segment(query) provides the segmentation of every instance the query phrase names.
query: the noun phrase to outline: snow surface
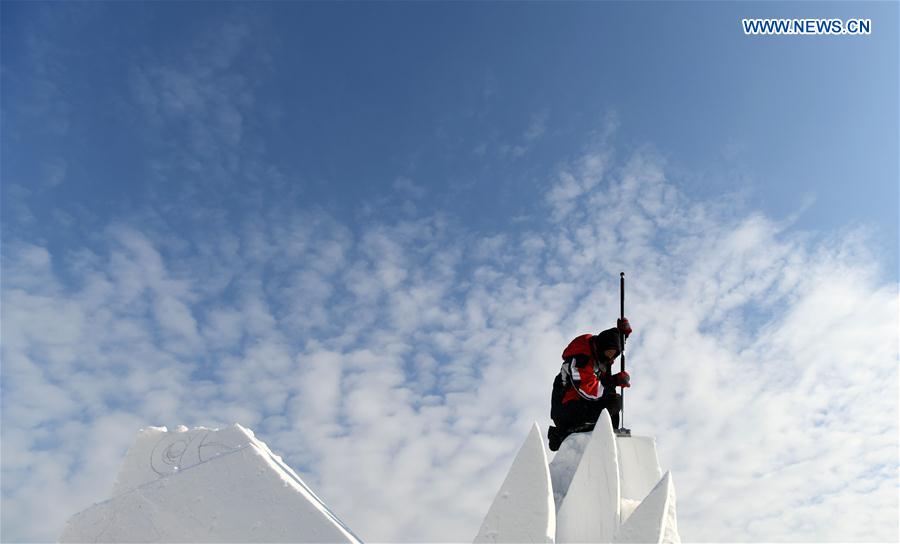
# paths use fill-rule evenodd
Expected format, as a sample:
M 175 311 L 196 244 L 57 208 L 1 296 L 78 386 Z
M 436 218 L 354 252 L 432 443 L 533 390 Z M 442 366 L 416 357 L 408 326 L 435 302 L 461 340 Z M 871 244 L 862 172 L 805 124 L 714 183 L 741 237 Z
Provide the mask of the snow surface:
M 557 527 L 556 542 L 590 541 L 595 542 L 647 542 L 676 544 L 680 542 L 677 525 L 674 488 L 669 474 L 662 476 L 654 438 L 645 436 L 615 436 L 614 440 L 609 440 L 611 429 L 611 427 L 596 438 L 593 433 L 575 433 L 565 439 L 549 465 L 550 475 L 557 515 Z M 603 492 L 596 487 L 611 489 L 608 466 L 614 456 L 617 462 L 617 475 L 620 493 L 619 508 L 619 520 L 612 535 L 607 531 L 586 530 L 590 535 L 568 533 L 563 525 L 572 521 L 562 518 L 591 519 L 604 512 L 611 516 L 615 511 L 615 505 L 600 497 Z M 585 473 L 585 480 L 593 482 L 582 486 L 585 494 L 596 493 L 595 499 L 575 500 L 572 485 L 578 471 Z M 598 456 L 605 460 L 600 474 L 593 473 L 599 448 L 604 450 Z M 564 502 L 568 504 L 566 513 L 559 511 Z M 586 453 L 590 445 L 593 453 Z M 599 421 L 608 422 L 607 417 Z
M 235 425 L 222 431 L 200 428 L 191 430 L 181 427 L 173 433 L 161 428 L 143 429 L 127 454 L 113 491 L 114 497 L 77 514 L 70 519 L 60 539 L 64 542 L 358 542 L 357 538 L 306 485 L 298 475 L 247 429 Z
M 680 537 L 678 533 L 675 506 L 675 494 L 670 473 L 666 472 L 664 476 L 637 508 L 628 521 L 623 524 L 616 533 L 614 541 L 618 543 L 667 543 L 680 544 Z
M 620 522 L 621 503 L 620 482 L 615 437 L 608 412 L 602 411 L 560 506 L 557 517 L 557 540 L 561 542 L 610 542 Z
M 540 428 L 535 423 L 515 459 L 489 510 L 475 539 L 474 543 L 497 542 L 554 542 L 556 527 L 556 518 L 547 459 Z
M 640 436 L 615 436 L 621 486 L 622 516 L 623 522 L 639 503 L 659 481 L 662 475 L 657 456 L 655 441 L 652 437 Z M 549 466 L 557 512 L 566 493 L 586 447 L 591 437 L 591 433 L 575 433 L 565 439 Z
M 361 542 L 305 483 L 302 479 L 249 430 L 236 425 L 225 429 L 150 428 L 141 430 L 125 458 L 109 499 L 71 517 L 60 539 L 66 542 Z M 650 437 L 615 437 L 608 414 L 603 412 L 593 432 L 569 435 L 549 465 L 539 427 L 535 423 L 517 455 L 483 522 L 474 542 L 643 542 L 679 544 L 674 486 L 669 472 L 661 477 L 654 439 Z
M 173 474 L 226 453 L 248 446 L 254 438 L 252 432 L 239 426 L 216 430 L 200 427 L 190 430 L 180 425 L 174 432 L 167 432 L 166 427 L 151 427 L 140 430 L 137 437 L 125 456 L 112 491 L 112 496 L 117 496 L 160 477 Z
M 655 441 L 652 437 L 634 436 L 616 436 L 616 442 L 621 484 L 621 492 L 623 500 L 642 501 L 659 481 L 662 475 L 657 456 Z
M 591 433 L 575 433 L 570 435 L 564 440 L 549 466 L 556 510 L 558 512 L 564 498 L 586 447 L 591 437 Z

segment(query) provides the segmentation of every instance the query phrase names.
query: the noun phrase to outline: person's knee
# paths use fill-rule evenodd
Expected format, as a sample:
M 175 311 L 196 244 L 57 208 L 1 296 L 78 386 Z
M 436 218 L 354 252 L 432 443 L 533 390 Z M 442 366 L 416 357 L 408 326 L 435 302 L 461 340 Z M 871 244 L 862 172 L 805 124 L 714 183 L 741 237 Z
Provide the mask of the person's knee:
M 617 396 L 613 406 L 614 411 L 618 412 L 621 411 L 622 407 L 622 401 L 621 396 Z
M 622 398 L 620 394 L 614 393 L 604 397 L 604 403 L 610 411 L 616 410 L 617 411 L 621 409 L 622 403 Z

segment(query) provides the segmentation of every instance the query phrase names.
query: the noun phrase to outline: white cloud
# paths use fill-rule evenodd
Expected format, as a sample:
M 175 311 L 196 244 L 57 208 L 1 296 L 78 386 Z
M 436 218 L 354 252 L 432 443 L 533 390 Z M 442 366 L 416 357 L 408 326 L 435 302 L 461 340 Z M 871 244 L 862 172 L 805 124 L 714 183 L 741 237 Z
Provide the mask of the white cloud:
M 426 194 L 426 190 L 424 186 L 417 184 L 412 180 L 406 177 L 400 176 L 393 183 L 393 188 L 397 191 L 410 197 L 417 200 L 423 198 Z
M 157 179 L 152 189 L 159 192 L 158 199 L 167 202 L 169 194 L 165 191 L 177 180 L 179 193 L 190 193 L 227 188 L 233 190 L 240 185 L 258 186 L 262 180 L 274 185 L 282 184 L 285 178 L 276 166 L 264 160 L 266 143 L 248 128 L 258 116 L 258 109 L 267 109 L 269 105 L 257 103 L 254 92 L 260 85 L 263 75 L 271 72 L 271 58 L 261 46 L 265 39 L 256 19 L 249 15 L 240 19 L 226 17 L 216 23 L 204 25 L 190 40 L 173 42 L 167 50 L 146 51 L 130 69 L 128 102 L 132 105 L 131 115 L 140 120 L 135 134 L 143 139 L 146 147 L 163 151 L 163 157 L 150 159 L 149 164 Z M 286 194 L 294 188 L 282 187 Z
M 521 139 L 527 144 L 531 145 L 541 138 L 547 130 L 547 125 L 549 117 L 549 110 L 542 110 L 542 111 L 531 116 L 530 124 L 523 134 Z
M 611 155 L 610 150 L 598 150 L 585 153 L 575 164 L 563 166 L 558 173 L 557 178 L 546 195 L 547 200 L 559 220 L 573 225 L 581 218 L 569 216 L 574 211 L 586 208 L 578 205 L 580 199 L 586 199 L 592 207 L 601 205 L 607 208 L 615 208 L 623 198 L 622 191 L 627 190 L 633 184 L 628 181 L 632 178 L 626 178 L 618 190 L 592 192 L 597 186 L 606 174 Z M 634 169 L 635 165 L 631 164 L 627 166 Z M 587 212 L 593 211 L 588 207 Z
M 50 188 L 57 187 L 65 181 L 68 169 L 68 164 L 64 159 L 57 157 L 52 157 L 42 164 L 41 171 L 42 185 Z
M 896 540 L 897 359 L 898 287 L 881 279 L 865 234 L 852 230 L 824 238 L 798 234 L 788 225 L 719 201 L 692 200 L 667 179 L 664 162 L 647 150 L 621 161 L 601 145 L 562 165 L 546 196 L 554 221 L 532 232 L 485 236 L 443 219 L 421 218 L 371 225 L 358 235 L 337 219 L 274 206 L 233 225 L 220 221 L 189 244 L 173 245 L 167 232 L 118 224 L 106 229 L 98 245 L 57 256 L 37 242 L 3 244 L 3 539 L 55 539 L 66 516 L 106 496 L 118 461 L 139 426 L 245 423 L 294 465 L 362 538 L 379 541 L 458 541 L 471 539 L 532 419 L 548 424 L 549 391 L 563 345 L 574 335 L 611 326 L 618 311 L 618 271 L 628 272 L 628 312 L 635 326 L 628 359 L 634 385 L 627 393 L 625 422 L 638 433 L 657 435 L 661 459 L 676 474 L 681 531 L 686 540 Z

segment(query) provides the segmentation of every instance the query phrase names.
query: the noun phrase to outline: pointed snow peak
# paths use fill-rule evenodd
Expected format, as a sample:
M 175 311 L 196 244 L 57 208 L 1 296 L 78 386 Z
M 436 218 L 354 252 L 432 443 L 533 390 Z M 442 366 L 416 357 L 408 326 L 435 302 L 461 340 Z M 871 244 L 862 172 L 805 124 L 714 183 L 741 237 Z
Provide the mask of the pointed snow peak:
M 558 512 L 580 462 L 592 434 L 588 433 L 575 433 L 568 436 L 563 442 L 550 463 L 549 467 L 553 489 L 556 511 Z
M 657 484 L 637 507 L 627 521 L 620 527 L 615 536 L 614 543 L 639 543 L 680 544 L 680 538 L 677 527 L 674 486 L 668 470 Z
M 615 436 L 608 413 L 602 412 L 593 432 L 573 433 L 565 439 L 549 466 L 549 470 L 556 510 L 556 542 L 639 542 L 680 543 L 676 518 L 674 487 L 669 473 L 661 474 L 654 438 L 645 436 Z
M 611 540 L 619 524 L 621 503 L 621 499 L 616 443 L 609 414 L 603 410 L 597 422 L 558 512 L 556 540 L 560 542 L 607 542 Z
M 474 542 L 478 543 L 511 542 L 553 542 L 555 531 L 555 512 L 547 460 L 540 429 L 536 422 L 516 456 L 508 473 L 487 513 Z
M 263 541 L 276 542 L 360 542 L 357 538 L 283 461 L 244 427 L 235 425 L 219 430 L 201 428 L 183 429 L 167 432 L 157 428 L 142 430 L 126 455 L 112 498 L 75 515 L 70 519 L 60 540 L 66 542 L 160 541 L 187 542 Z

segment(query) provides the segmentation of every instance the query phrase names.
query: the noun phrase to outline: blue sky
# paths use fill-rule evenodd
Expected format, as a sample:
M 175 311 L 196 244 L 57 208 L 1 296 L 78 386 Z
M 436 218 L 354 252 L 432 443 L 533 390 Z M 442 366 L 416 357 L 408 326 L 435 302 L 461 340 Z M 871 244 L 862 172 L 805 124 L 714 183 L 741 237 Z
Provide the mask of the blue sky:
M 531 420 L 543 424 L 558 353 L 572 335 L 608 327 L 617 312 L 617 271 L 629 273 L 635 336 L 629 425 L 658 437 L 663 463 L 673 470 L 685 540 L 896 540 L 898 193 L 898 9 L 896 3 L 428 3 L 167 3 L 75 4 L 2 3 L 2 152 L 3 540 L 54 539 L 68 515 L 105 497 L 124 450 L 139 426 L 243 423 L 288 459 L 363 539 L 462 540 L 471 538 Z M 871 36 L 747 37 L 740 29 L 741 17 L 872 18 Z M 510 364 L 522 369 L 513 396 L 496 391 Z M 832 472 L 841 489 L 806 482 L 822 471 Z M 338 383 L 323 383 L 321 375 L 338 367 L 345 375 Z M 388 527 L 383 514 L 416 503 Z M 373 444 L 366 456 L 347 454 L 360 440 Z M 839 511 L 848 523 L 822 534 Z M 733 495 L 749 490 L 753 498 L 734 505 Z M 46 508 L 46 488 L 59 498 Z M 348 475 L 351 462 L 369 470 Z

